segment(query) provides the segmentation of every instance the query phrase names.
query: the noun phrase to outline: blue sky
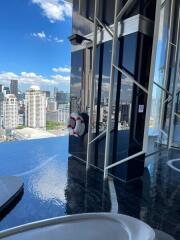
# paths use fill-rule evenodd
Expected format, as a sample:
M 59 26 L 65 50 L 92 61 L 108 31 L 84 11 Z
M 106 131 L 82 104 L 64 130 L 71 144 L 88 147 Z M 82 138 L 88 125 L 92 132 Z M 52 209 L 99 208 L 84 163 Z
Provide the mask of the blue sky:
M 71 35 L 71 5 L 61 0 L 1 0 L 0 15 L 0 82 L 7 86 L 11 78 L 19 79 L 19 88 L 24 91 L 32 85 L 37 84 L 43 89 L 49 90 L 54 88 L 55 86 L 62 90 L 69 92 L 70 60 L 70 55 L 71 47 L 67 37 Z

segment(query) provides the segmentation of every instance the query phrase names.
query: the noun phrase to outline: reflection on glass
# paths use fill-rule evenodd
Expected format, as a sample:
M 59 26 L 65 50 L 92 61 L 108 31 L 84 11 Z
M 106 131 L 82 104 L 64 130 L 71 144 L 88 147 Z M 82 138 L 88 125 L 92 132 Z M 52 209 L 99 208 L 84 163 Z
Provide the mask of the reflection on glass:
M 160 13 L 159 33 L 158 36 L 157 48 L 155 64 L 155 68 L 154 77 L 153 81 L 158 84 L 153 84 L 152 99 L 151 109 L 151 113 L 149 125 L 149 139 L 148 146 L 151 151 L 150 153 L 157 150 L 156 146 L 161 147 L 155 143 L 159 143 L 162 145 L 167 143 L 169 129 L 170 117 L 171 101 L 170 103 L 171 98 L 169 94 L 162 89 L 167 89 L 167 91 L 172 92 L 170 82 L 173 82 L 172 76 L 170 75 L 168 81 L 165 77 L 167 56 L 168 40 L 169 35 L 170 13 L 171 1 L 167 0 L 167 1 L 162 2 Z M 171 69 L 171 74 L 172 75 L 173 68 Z M 150 145 L 154 145 L 153 149 Z M 161 86 L 162 88 L 158 87 Z
M 73 0 L 73 22 L 72 20 L 73 24 L 72 29 L 73 34 L 76 34 L 85 35 L 90 33 L 93 32 L 93 22 L 90 21 L 84 17 L 82 16 L 86 16 L 87 12 L 85 11 L 87 10 L 86 5 L 84 1 L 85 0 L 81 1 L 81 4 L 83 4 L 81 9 L 80 8 L 80 4 L 79 6 L 80 1 L 78 0 Z M 88 17 L 92 18 L 93 16 L 93 5 L 90 6 L 90 11 L 87 13 L 89 14 Z M 91 2 L 91 4 L 92 4 L 93 1 L 92 0 L 90 1 L 85 1 L 87 2 Z M 81 14 L 83 15 L 80 15 L 80 10 L 81 10 Z
M 121 76 L 121 88 L 119 88 L 120 93 L 119 102 L 117 106 L 118 115 L 116 119 L 116 128 L 114 131 L 114 141 L 110 143 L 114 149 L 114 153 L 113 160 L 116 161 L 120 160 L 138 152 L 142 151 L 142 145 L 144 130 L 145 115 L 146 109 L 147 94 L 145 93 L 128 79 L 124 76 Z M 117 95 L 118 97 L 118 92 Z
M 81 101 L 81 89 L 83 69 L 82 70 L 83 62 L 83 50 L 72 53 L 71 64 L 72 68 L 71 69 L 71 104 L 70 109 L 71 113 L 74 112 L 78 112 L 80 111 Z
M 180 131 L 180 116 L 175 116 L 174 123 L 174 129 L 173 140 L 174 144 L 178 144 L 179 147 L 180 141 L 180 133 L 179 135 Z
M 93 117 L 92 132 L 94 133 L 94 137 L 98 136 L 99 134 L 105 130 L 107 126 L 108 108 L 109 97 L 110 81 L 111 60 L 111 57 L 112 41 L 109 41 L 105 43 L 98 46 L 96 52 L 96 59 L 95 80 L 95 86 L 94 107 L 94 112 Z
M 158 38 L 157 49 L 155 65 L 155 72 L 154 81 L 159 84 L 159 85 L 164 86 L 165 82 L 164 83 L 166 58 L 167 53 L 168 41 L 169 20 L 170 10 L 170 1 L 166 1 L 164 4 L 163 8 L 161 8 L 160 16 L 159 33 Z

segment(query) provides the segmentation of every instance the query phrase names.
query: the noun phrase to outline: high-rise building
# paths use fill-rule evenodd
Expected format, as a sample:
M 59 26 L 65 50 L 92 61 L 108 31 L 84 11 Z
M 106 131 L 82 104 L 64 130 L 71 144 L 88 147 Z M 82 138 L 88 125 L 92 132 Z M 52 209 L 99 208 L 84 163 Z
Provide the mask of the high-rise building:
M 28 127 L 35 128 L 45 128 L 46 126 L 46 95 L 42 92 L 38 86 L 33 86 L 26 92 L 25 101 L 25 123 Z
M 49 98 L 47 101 L 47 111 L 49 112 L 53 112 L 57 110 L 57 103 L 54 98 Z
M 56 93 L 58 92 L 58 88 L 56 87 L 54 87 L 54 98 L 56 98 Z
M 10 87 L 10 93 L 15 95 L 17 98 L 18 94 L 18 80 L 11 80 Z
M 46 97 L 46 98 L 50 98 L 50 91 L 42 91 L 45 93 Z
M 61 104 L 59 105 L 58 114 L 58 121 L 61 122 L 67 123 L 67 119 L 69 118 L 70 106 L 70 104 Z
M 4 87 L 3 90 L 4 95 L 9 94 L 10 94 L 10 90 L 9 87 Z
M 0 93 L 4 92 L 3 91 L 4 86 L 1 84 L 0 85 Z
M 69 101 L 69 94 L 62 91 L 58 91 L 56 94 L 56 100 L 58 107 L 59 105 L 60 104 L 67 104 Z
M 3 104 L 3 126 L 6 130 L 10 130 L 15 129 L 18 125 L 18 104 L 16 96 L 13 94 L 7 94 L 4 99 Z

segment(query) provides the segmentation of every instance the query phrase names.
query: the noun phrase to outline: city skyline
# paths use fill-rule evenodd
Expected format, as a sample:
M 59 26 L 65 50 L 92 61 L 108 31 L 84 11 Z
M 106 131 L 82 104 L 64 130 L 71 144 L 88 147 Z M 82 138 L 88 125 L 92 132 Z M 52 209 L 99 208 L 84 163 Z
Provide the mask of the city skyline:
M 0 56 L 1 60 L 0 69 L 0 84 L 9 85 L 11 79 L 17 79 L 19 83 L 19 89 L 24 92 L 32 85 L 36 85 L 40 86 L 42 90 L 52 90 L 56 87 L 65 92 L 69 92 L 70 68 L 70 44 L 67 38 L 71 32 L 71 5 L 59 0 L 31 0 L 23 1 L 20 6 L 17 0 L 11 2 L 2 0 L 0 14 L 0 32 L 1 36 L 0 43 Z M 47 3 L 49 7 L 47 8 Z

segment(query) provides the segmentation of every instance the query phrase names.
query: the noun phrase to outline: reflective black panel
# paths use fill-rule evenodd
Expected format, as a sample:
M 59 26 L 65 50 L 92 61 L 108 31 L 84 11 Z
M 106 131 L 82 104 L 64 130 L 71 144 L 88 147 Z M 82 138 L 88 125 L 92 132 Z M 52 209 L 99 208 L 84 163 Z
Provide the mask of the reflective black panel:
M 71 62 L 71 112 L 79 112 L 81 108 L 80 104 L 81 98 L 81 87 L 82 87 L 81 83 L 83 75 L 83 50 L 72 53 Z
M 73 23 L 72 30 L 73 34 L 76 34 L 85 35 L 89 33 L 93 32 L 93 22 L 90 21 L 84 17 L 80 15 L 80 9 L 79 0 L 73 0 Z M 83 15 L 86 15 L 86 5 L 82 0 L 83 5 L 82 12 L 83 10 Z M 90 13 L 89 11 L 89 16 L 91 16 L 93 11 L 93 9 L 91 9 Z

